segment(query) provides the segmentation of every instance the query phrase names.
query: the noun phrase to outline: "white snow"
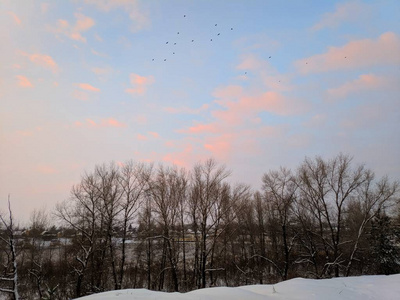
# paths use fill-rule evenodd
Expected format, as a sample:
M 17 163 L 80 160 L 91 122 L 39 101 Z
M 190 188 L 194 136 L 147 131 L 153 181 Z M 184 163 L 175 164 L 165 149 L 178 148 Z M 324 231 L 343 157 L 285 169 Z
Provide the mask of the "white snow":
M 297 278 L 271 285 L 256 285 L 237 287 L 233 288 L 227 287 L 219 287 L 196 290 L 186 293 L 168 293 L 151 291 L 144 289 L 130 289 L 106 292 L 79 298 L 81 300 L 106 300 L 110 299 L 127 300 L 171 300 L 175 299 L 180 300 L 251 300 L 266 299 L 305 300 L 312 299 L 335 300 L 339 299 L 348 300 L 394 300 L 400 299 L 400 274 L 386 276 L 376 276 L 344 277 L 318 280 Z

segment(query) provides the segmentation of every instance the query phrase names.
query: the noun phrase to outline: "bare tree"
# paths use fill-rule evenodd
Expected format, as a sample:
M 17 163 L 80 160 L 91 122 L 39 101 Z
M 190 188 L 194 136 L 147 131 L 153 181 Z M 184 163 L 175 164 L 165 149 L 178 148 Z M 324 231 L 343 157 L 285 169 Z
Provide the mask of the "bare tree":
M 282 246 L 277 249 L 278 260 L 282 249 L 284 254 L 283 261 L 283 267 L 279 268 L 277 262 L 273 263 L 278 269 L 282 280 L 287 280 L 289 268 L 292 264 L 290 256 L 295 242 L 296 236 L 293 232 L 290 232 L 290 222 L 293 221 L 293 214 L 292 210 L 296 197 L 297 186 L 295 182 L 295 179 L 290 170 L 282 168 L 278 171 L 271 171 L 263 176 L 263 186 L 265 201 L 268 208 L 269 219 L 271 224 L 272 231 L 275 223 L 279 224 L 278 234 L 281 236 L 278 239 L 282 241 Z
M 9 213 L 8 220 L 2 215 L 0 213 L 0 218 L 1 222 L 4 227 L 4 236 L 0 234 L 0 239 L 5 245 L 4 251 L 7 258 L 5 262 L 3 262 L 4 269 L 3 274 L 0 278 L 0 282 L 6 286 L 4 287 L 0 287 L 0 292 L 4 292 L 10 294 L 13 300 L 18 300 L 20 299 L 18 291 L 18 281 L 17 262 L 17 258 L 16 245 L 14 221 L 11 208 L 10 200 L 10 196 L 8 196 L 8 211 Z
M 301 200 L 299 203 L 311 213 L 318 223 L 319 228 L 317 233 L 323 245 L 326 257 L 326 261 L 321 275 L 330 274 L 332 268 L 336 277 L 339 277 L 339 269 L 343 264 L 344 260 L 341 248 L 343 244 L 342 237 L 343 221 L 343 215 L 350 200 L 352 195 L 367 181 L 371 172 L 361 165 L 353 169 L 351 165 L 352 158 L 346 155 L 341 154 L 329 161 L 325 161 L 321 157 L 317 157 L 313 160 L 306 158 L 302 165 L 300 166 L 298 174 L 298 185 L 301 191 Z
M 119 262 L 119 271 L 117 277 L 115 289 L 122 289 L 123 283 L 126 260 L 126 244 L 129 226 L 135 221 L 137 211 L 144 200 L 144 195 L 148 186 L 148 182 L 152 172 L 152 166 L 147 167 L 142 163 L 136 163 L 129 161 L 123 165 L 120 171 L 119 182 L 121 189 L 122 196 L 120 202 L 122 218 L 122 228 L 121 255 Z
M 367 179 L 358 189 L 356 195 L 353 199 L 353 203 L 357 204 L 359 212 L 362 217 L 356 229 L 356 235 L 352 241 L 352 249 L 345 270 L 345 275 L 349 277 L 352 266 L 356 258 L 356 254 L 359 248 L 360 241 L 365 232 L 366 227 L 371 221 L 374 218 L 382 211 L 384 211 L 386 206 L 393 204 L 393 201 L 399 190 L 399 183 L 397 182 L 390 183 L 387 177 L 382 178 L 381 180 L 374 184 L 373 183 L 374 178 L 373 173 L 369 172 Z
M 101 200 L 96 187 L 96 179 L 94 175 L 85 174 L 81 180 L 80 184 L 73 186 L 71 193 L 71 197 L 69 201 L 65 201 L 57 206 L 56 214 L 61 221 L 75 230 L 76 234 L 77 251 L 75 255 L 76 264 L 72 265 L 73 271 L 77 277 L 75 289 L 76 298 L 82 296 L 82 285 L 90 262 L 96 249 L 96 243 L 102 221 L 101 213 L 99 210 L 101 207 Z M 96 283 L 92 279 L 92 286 Z M 99 272 L 104 271 L 100 269 Z
M 170 231 L 176 232 L 178 226 L 179 216 L 179 200 L 181 196 L 178 193 L 183 189 L 179 186 L 182 182 L 179 178 L 179 174 L 177 168 L 166 168 L 160 166 L 155 177 L 149 183 L 149 192 L 153 200 L 154 207 L 154 211 L 157 215 L 158 224 L 161 227 L 162 235 L 159 237 L 163 239 L 163 255 L 166 255 L 162 259 L 161 270 L 159 276 L 159 289 L 161 290 L 163 287 L 165 273 L 166 269 L 171 271 L 174 292 L 179 290 L 178 273 L 178 251 L 176 243 L 177 236 Z M 166 261 L 168 260 L 170 267 L 166 267 Z
M 101 227 L 102 231 L 100 237 L 102 246 L 100 250 L 102 263 L 106 262 L 108 257 L 111 263 L 112 276 L 114 283 L 114 288 L 118 290 L 120 281 L 118 278 L 116 251 L 116 246 L 113 240 L 114 232 L 115 229 L 118 225 L 117 217 L 122 210 L 120 203 L 123 194 L 122 189 L 119 183 L 120 181 L 120 175 L 118 167 L 113 162 L 109 165 L 103 165 L 95 167 L 94 175 L 96 179 L 96 184 L 92 187 L 95 189 L 100 201 L 98 208 L 101 214 L 101 218 L 103 223 Z
M 46 275 L 46 271 L 43 265 L 45 254 L 45 248 L 44 242 L 41 235 L 49 226 L 49 216 L 44 208 L 36 211 L 36 209 L 31 213 L 30 218 L 29 234 L 30 242 L 30 254 L 29 252 L 30 266 L 28 271 L 30 276 L 34 278 L 37 291 L 40 298 L 44 297 L 43 296 L 43 286 L 45 279 Z
M 207 238 L 212 232 L 217 230 L 216 226 L 217 226 L 220 219 L 215 213 L 220 205 L 222 197 L 223 181 L 231 174 L 222 166 L 218 167 L 217 163 L 211 159 L 202 164 L 199 164 L 194 167 L 192 178 L 192 193 L 190 203 L 191 216 L 196 238 L 196 252 L 200 255 L 196 258 L 195 265 L 195 269 L 198 269 L 198 288 L 206 288 L 206 277 L 208 256 L 210 253 L 210 245 L 207 240 Z

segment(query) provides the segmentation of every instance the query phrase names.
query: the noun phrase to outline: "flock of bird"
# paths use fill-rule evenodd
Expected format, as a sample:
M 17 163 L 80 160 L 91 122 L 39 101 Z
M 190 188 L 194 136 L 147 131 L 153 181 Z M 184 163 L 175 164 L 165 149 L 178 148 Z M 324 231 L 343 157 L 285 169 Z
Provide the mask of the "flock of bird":
M 170 43 L 170 41 L 165 41 L 165 45 L 171 45 L 176 46 L 178 42 L 174 41 Z M 221 35 L 221 32 L 216 31 L 218 32 L 216 35 L 217 37 Z M 167 60 L 167 58 L 165 57 L 160 60 L 163 60 L 165 63 Z M 191 43 L 194 43 L 195 41 L 195 39 L 190 39 Z M 175 50 L 174 50 L 170 52 L 173 54 L 171 55 L 175 55 Z M 176 34 L 176 35 L 180 35 L 181 34 L 178 30 Z M 213 42 L 213 38 L 210 38 L 209 42 Z M 235 29 L 232 27 L 231 26 L 230 31 L 232 31 Z M 152 58 L 153 63 L 155 60 L 156 62 L 156 58 Z M 217 22 L 214 26 L 214 27 L 218 27 L 218 26 Z M 270 59 L 273 57 L 271 56 L 267 57 Z M 247 75 L 247 72 L 244 72 L 244 75 Z M 183 15 L 184 18 L 186 18 L 186 15 Z M 344 59 L 348 58 L 345 55 Z M 308 64 L 307 60 L 305 63 L 306 64 Z M 279 82 L 281 82 L 280 79 Z
M 166 45 L 171 45 L 175 46 L 178 44 L 175 41 L 170 43 L 170 41 L 166 41 L 165 44 Z M 194 43 L 195 41 L 195 39 L 191 39 L 191 43 Z M 161 60 L 166 61 L 167 61 L 167 58 L 165 57 Z M 216 36 L 220 36 L 221 34 L 219 31 Z M 172 51 L 172 55 L 175 55 L 176 52 L 174 51 Z M 152 58 L 152 61 L 156 61 L 157 60 L 156 58 Z M 214 27 L 218 27 L 218 26 L 217 22 L 214 26 Z M 180 34 L 179 30 L 176 34 L 176 35 L 180 35 Z M 233 31 L 234 29 L 235 28 L 231 27 L 230 30 Z M 213 38 L 210 38 L 210 42 L 214 41 L 213 40 Z M 183 15 L 184 18 L 186 18 L 186 15 Z

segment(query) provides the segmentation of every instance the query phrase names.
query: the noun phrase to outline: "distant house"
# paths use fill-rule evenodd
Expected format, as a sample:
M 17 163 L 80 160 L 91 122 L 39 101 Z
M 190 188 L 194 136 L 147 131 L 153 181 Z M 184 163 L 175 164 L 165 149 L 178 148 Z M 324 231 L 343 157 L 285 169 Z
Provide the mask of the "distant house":
M 56 233 L 52 233 L 48 231 L 44 230 L 41 234 L 42 239 L 46 241 L 51 241 L 49 240 L 57 239 L 57 235 Z

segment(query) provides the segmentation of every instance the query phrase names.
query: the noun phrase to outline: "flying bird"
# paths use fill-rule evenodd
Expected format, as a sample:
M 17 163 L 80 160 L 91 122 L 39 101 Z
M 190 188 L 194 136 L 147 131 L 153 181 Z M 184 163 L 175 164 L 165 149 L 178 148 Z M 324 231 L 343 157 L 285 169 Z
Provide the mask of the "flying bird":
M 175 54 L 175 52 L 172 53 Z
M 163 60 L 166 61 L 166 59 Z
M 154 59 L 153 57 L 152 61 L 156 60 Z
M 168 44 L 168 41 L 165 43 Z
M 194 40 L 191 41 L 194 42 Z
M 269 58 L 270 60 L 271 56 L 269 56 Z
M 176 45 L 176 43 L 173 44 Z
M 179 34 L 179 32 L 176 33 Z
M 217 26 L 217 24 L 214 25 Z
M 210 41 L 213 41 L 211 38 Z
M 183 16 L 186 17 L 186 15 Z
M 230 29 L 233 30 L 233 28 Z
M 219 36 L 220 34 L 221 33 L 216 34 Z

